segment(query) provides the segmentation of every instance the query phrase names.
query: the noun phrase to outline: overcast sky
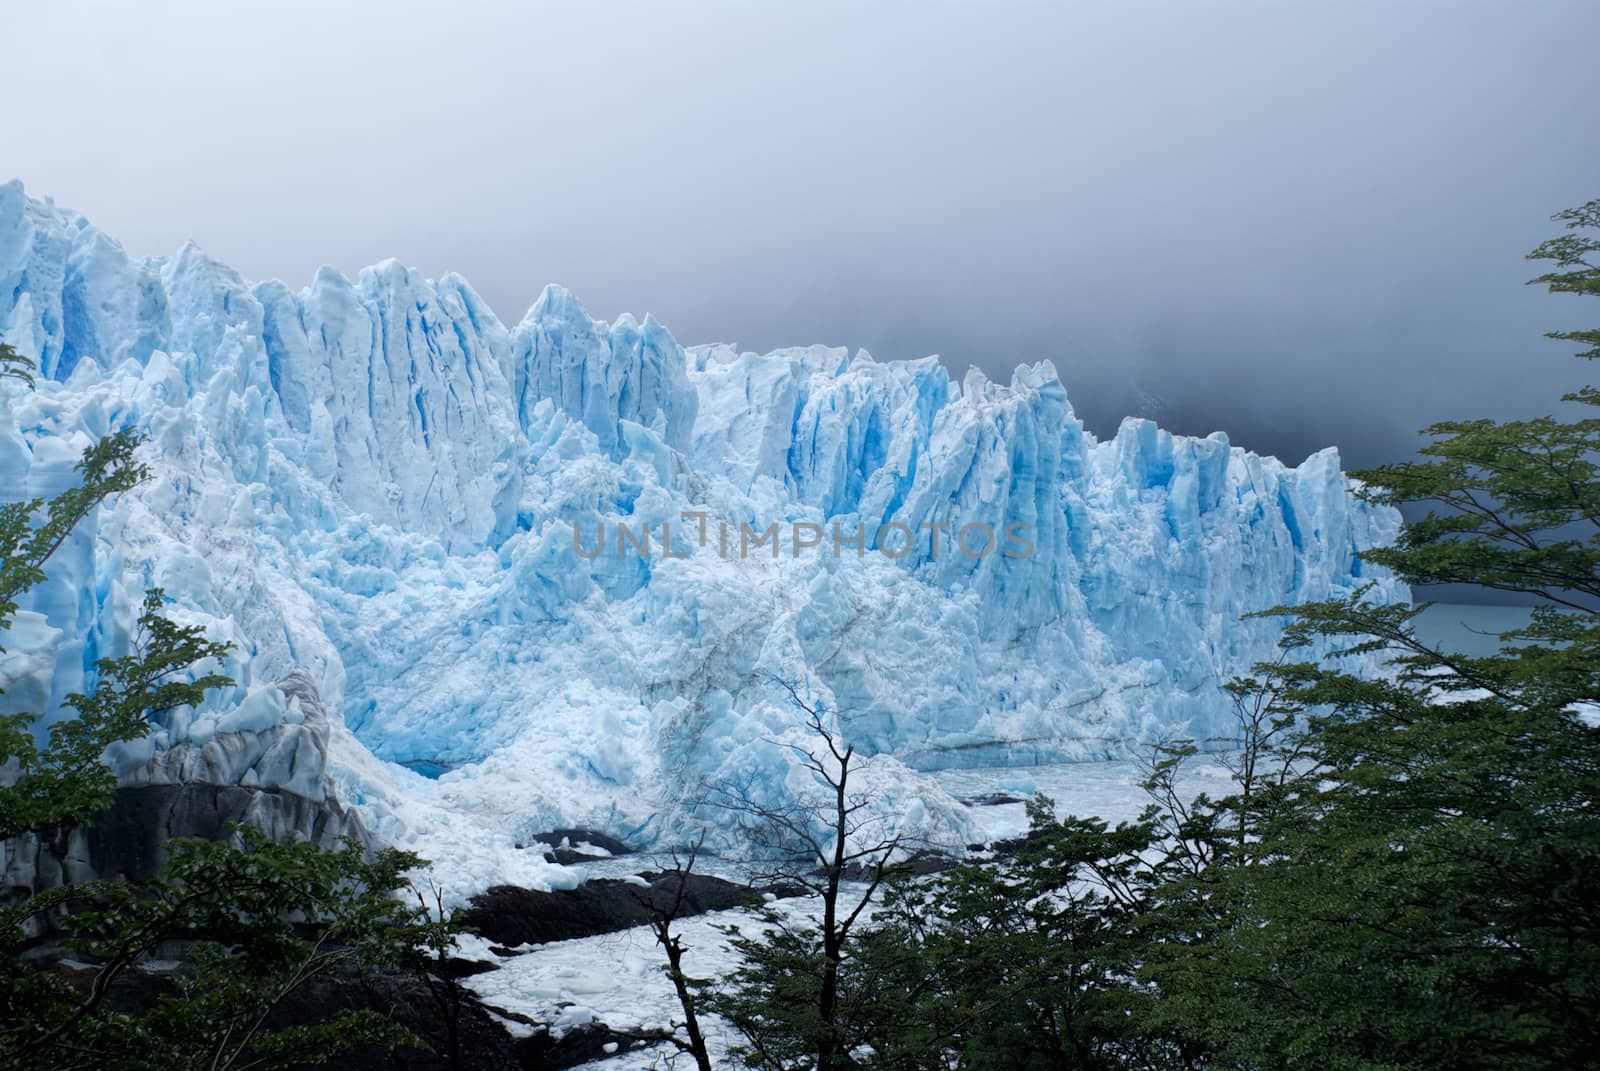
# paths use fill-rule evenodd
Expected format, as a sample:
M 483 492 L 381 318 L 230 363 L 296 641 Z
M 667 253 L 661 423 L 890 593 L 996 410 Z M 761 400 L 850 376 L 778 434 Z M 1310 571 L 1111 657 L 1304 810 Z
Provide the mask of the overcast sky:
M 1243 444 L 1292 459 L 1331 442 L 1358 465 L 1410 451 L 1416 426 L 1442 417 L 1540 413 L 1589 371 L 1541 331 L 1596 322 L 1600 311 L 1520 285 L 1537 270 L 1521 256 L 1554 231 L 1549 214 L 1600 195 L 1600 3 L 1577 2 L 1033 4 L 489 3 L 0 2 L 10 100 L 0 138 L 0 173 L 87 215 L 135 254 L 171 253 L 188 237 L 250 276 L 305 284 L 323 262 L 347 272 L 392 255 L 433 275 L 458 270 L 513 324 L 547 281 L 569 285 L 596 316 L 652 312 L 684 342 L 732 341 L 749 350 L 815 342 L 866 348 L 882 359 L 941 353 L 958 376 L 972 363 L 1003 381 L 1020 361 L 1053 359 L 1081 416 L 1102 434 L 1133 410 L 1193 434 L 1222 428 Z

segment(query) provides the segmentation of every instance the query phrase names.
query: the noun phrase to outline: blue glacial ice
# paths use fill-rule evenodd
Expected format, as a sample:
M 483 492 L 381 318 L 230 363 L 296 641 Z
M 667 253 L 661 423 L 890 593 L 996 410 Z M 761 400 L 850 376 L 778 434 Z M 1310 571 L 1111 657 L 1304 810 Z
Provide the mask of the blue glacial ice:
M 39 388 L 0 387 L 0 495 L 43 495 L 65 486 L 90 437 L 132 424 L 148 429 L 152 480 L 104 509 L 62 550 L 3 642 L 4 707 L 55 710 L 102 655 L 124 649 L 143 589 L 164 587 L 175 615 L 235 644 L 226 671 L 238 682 L 113 756 L 126 784 L 191 779 L 276 786 L 353 805 L 378 833 L 489 880 L 561 881 L 509 847 L 534 829 L 585 825 L 644 842 L 684 832 L 701 786 L 734 777 L 777 800 L 804 787 L 788 746 L 804 739 L 785 681 L 822 706 L 872 763 L 871 785 L 904 828 L 955 841 L 966 831 L 962 809 L 917 771 L 1117 754 L 1157 736 L 1225 734 L 1229 704 L 1218 684 L 1272 651 L 1275 623 L 1241 614 L 1372 585 L 1376 599 L 1405 600 L 1405 588 L 1355 556 L 1396 536 L 1398 515 L 1353 499 L 1333 449 L 1292 468 L 1231 446 L 1224 435 L 1184 438 L 1131 418 L 1106 442 L 1085 431 L 1049 363 L 1019 367 L 1006 385 L 971 372 L 958 384 L 936 358 L 891 363 L 822 346 L 749 354 L 728 346 L 683 347 L 653 318 L 596 322 L 568 291 L 549 286 L 518 325 L 507 328 L 458 275 L 430 281 L 391 259 L 348 279 L 325 267 L 305 289 L 247 281 L 191 244 L 169 258 L 135 259 L 83 218 L 0 185 L 0 335 L 40 363 Z M 618 524 L 654 540 L 648 556 L 617 546 Z M 739 524 L 780 539 L 738 554 Z M 998 545 L 980 557 L 953 548 L 961 531 L 980 549 L 986 525 Z M 719 554 L 720 526 L 733 526 L 732 552 Z

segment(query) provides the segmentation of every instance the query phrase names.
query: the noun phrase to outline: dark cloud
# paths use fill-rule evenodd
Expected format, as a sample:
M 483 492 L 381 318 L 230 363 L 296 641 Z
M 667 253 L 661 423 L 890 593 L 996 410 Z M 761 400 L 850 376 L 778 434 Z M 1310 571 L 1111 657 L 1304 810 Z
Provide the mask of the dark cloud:
M 959 374 L 970 363 L 1003 380 L 1020 360 L 1054 359 L 1081 416 L 1104 434 L 1129 410 L 1158 416 L 1180 431 L 1227 430 L 1237 442 L 1294 459 L 1330 442 L 1358 465 L 1407 452 L 1416 426 L 1446 416 L 1538 413 L 1585 374 L 1540 332 L 1594 319 L 1582 308 L 1524 287 L 1526 250 L 1552 232 L 1548 214 L 1600 194 L 1600 69 L 1593 62 L 1600 7 L 1574 3 L 1062 4 L 322 4 L 51 4 L 6 12 L 8 108 L 0 172 L 87 214 L 138 254 L 168 252 L 190 237 L 252 277 L 304 283 L 324 260 L 346 271 L 393 254 L 433 274 L 459 270 L 511 321 L 551 279 L 570 285 L 597 315 L 652 311 L 685 342 L 729 340 L 757 349 L 816 341 L 866 347 L 882 358 L 941 352 Z

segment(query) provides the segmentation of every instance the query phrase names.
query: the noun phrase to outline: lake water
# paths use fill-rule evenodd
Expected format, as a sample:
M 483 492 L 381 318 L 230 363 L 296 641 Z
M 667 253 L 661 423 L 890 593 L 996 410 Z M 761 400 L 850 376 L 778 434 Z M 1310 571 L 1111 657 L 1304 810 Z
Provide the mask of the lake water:
M 1428 643 L 1454 653 L 1475 656 L 1491 655 L 1499 645 L 1498 634 L 1527 624 L 1531 615 L 1530 608 L 1524 607 L 1447 603 L 1437 603 L 1426 610 L 1414 621 L 1418 637 Z

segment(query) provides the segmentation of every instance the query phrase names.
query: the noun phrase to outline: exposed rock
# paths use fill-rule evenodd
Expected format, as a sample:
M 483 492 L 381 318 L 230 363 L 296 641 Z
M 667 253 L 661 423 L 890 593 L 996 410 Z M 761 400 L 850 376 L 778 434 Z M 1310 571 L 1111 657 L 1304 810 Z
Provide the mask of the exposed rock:
M 1031 830 L 1029 832 L 1016 837 L 999 839 L 986 844 L 968 844 L 969 853 L 981 860 L 1012 857 L 1029 848 L 1036 848 L 1043 844 L 1047 838 L 1043 831 Z
M 531 841 L 542 848 L 547 860 L 563 865 L 569 865 L 611 856 L 631 854 L 632 850 L 620 840 L 598 831 L 583 829 L 557 829 L 551 831 L 533 834 Z M 600 849 L 591 852 L 585 848 Z
M 578 1066 L 638 1047 L 665 1040 L 669 1035 L 661 1031 L 650 1031 L 634 1034 L 618 1033 L 602 1023 L 594 1022 L 574 1027 L 558 1037 L 544 1031 L 517 1040 L 515 1045 L 525 1071 L 557 1071 Z
M 277 1005 L 266 1021 L 269 1028 L 316 1024 L 344 1010 L 373 1010 L 390 1017 L 417 1036 L 427 1048 L 406 1047 L 392 1053 L 370 1046 L 343 1053 L 336 1065 L 344 1071 L 441 1071 L 453 1067 L 447 1007 L 418 975 L 398 970 L 313 977 L 296 989 Z M 481 1071 L 559 1071 L 621 1052 L 665 1041 L 670 1035 L 661 1029 L 621 1033 L 598 1021 L 576 1025 L 559 1033 L 528 1016 L 484 1002 L 467 988 L 457 988 L 460 1003 L 455 1032 L 460 1067 Z M 149 1012 L 186 966 L 180 961 L 158 969 L 136 969 L 123 973 L 106 993 L 109 1008 L 137 1016 Z M 94 967 L 62 959 L 47 968 L 85 991 L 94 979 Z M 457 978 L 492 966 L 468 960 L 453 960 L 444 973 Z
M 508 950 L 523 944 L 538 944 L 617 931 L 648 923 L 656 912 L 669 908 L 683 880 L 684 899 L 679 916 L 762 904 L 768 891 L 781 896 L 788 890 L 760 889 L 709 876 L 690 873 L 684 880 L 676 872 L 643 874 L 645 886 L 623 879 L 595 879 L 569 890 L 543 892 L 505 885 L 495 886 L 473 898 L 470 907 L 460 916 L 463 922 L 485 938 Z
M 1026 798 L 1007 792 L 993 792 L 962 798 L 960 802 L 970 807 L 981 807 L 1007 805 L 1027 802 Z
M 315 978 L 292 994 L 268 1019 L 273 1027 L 321 1021 L 336 1010 L 372 1009 L 388 1015 L 421 1038 L 433 1051 L 407 1047 L 390 1054 L 372 1046 L 341 1055 L 337 1064 L 341 1071 L 444 1071 L 452 1066 L 449 1054 L 449 1031 L 445 1017 L 420 978 L 402 974 L 382 974 L 365 977 L 345 976 Z M 530 1066 L 523 1059 L 516 1039 L 493 1010 L 462 989 L 460 1010 L 456 1025 L 461 1067 L 475 1069 L 517 1071 Z
M 311 978 L 277 1005 L 266 1022 L 272 1029 L 323 1022 L 339 1011 L 367 1009 L 385 1014 L 416 1035 L 428 1048 L 407 1047 L 391 1053 L 370 1046 L 342 1054 L 337 1066 L 344 1071 L 440 1071 L 450 1068 L 450 1032 L 445 1012 L 421 978 L 410 973 L 384 972 L 361 975 L 352 973 Z M 660 1030 L 620 1033 L 598 1021 L 577 1025 L 556 1035 L 546 1024 L 484 1002 L 463 987 L 457 991 L 461 1002 L 455 1030 L 461 1067 L 482 1071 L 557 1071 L 665 1040 L 670 1035 Z M 107 1001 L 113 1009 L 137 1015 L 147 1013 L 170 987 L 176 970 L 133 971 L 123 974 L 108 992 Z M 86 990 L 93 977 L 93 968 L 62 962 L 52 969 Z
M 376 1047 L 365 1047 L 343 1054 L 336 1065 L 344 1071 L 442 1071 L 450 1067 L 450 1032 L 443 1007 L 435 1001 L 421 977 L 401 971 L 312 977 L 279 1002 L 266 1020 L 271 1029 L 325 1022 L 340 1010 L 372 1010 L 385 1014 L 416 1035 L 428 1048 L 407 1047 L 390 1054 Z M 456 1031 L 461 1067 L 491 1071 L 519 1071 L 526 1067 L 563 1066 L 525 1062 L 518 1041 L 507 1028 L 497 1010 L 478 1001 L 468 990 L 461 989 Z M 170 987 L 181 966 L 174 970 L 124 972 L 108 991 L 106 1000 L 112 1009 L 136 1015 L 147 1013 Z M 93 970 L 60 965 L 55 969 L 76 983 L 78 974 L 86 986 Z
M 962 865 L 963 860 L 940 852 L 923 850 L 917 852 L 905 859 L 896 861 L 890 868 L 891 872 L 901 874 L 908 873 L 919 876 L 934 874 Z M 845 867 L 842 877 L 845 882 L 869 882 L 873 876 L 874 866 L 863 862 L 852 862 Z M 818 878 L 826 873 L 819 867 L 811 875 Z
M 149 880 L 167 860 L 166 843 L 176 837 L 198 837 L 217 841 L 231 836 L 230 823 L 253 826 L 277 840 L 306 840 L 331 847 L 350 836 L 365 844 L 369 838 L 355 816 L 330 799 L 314 800 L 279 789 L 193 783 L 152 785 L 118 789 L 115 802 L 87 825 L 63 834 L 20 836 L 1 845 L 0 893 L 14 898 L 66 883 L 100 879 Z
M 602 832 L 586 829 L 569 829 L 563 828 L 533 835 L 532 840 L 543 844 L 558 845 L 565 841 L 574 844 L 586 843 L 615 855 L 631 854 L 633 850 L 623 842 Z
M 460 979 L 474 976 L 494 971 L 500 969 L 498 964 L 485 961 L 458 957 L 451 957 L 446 959 L 442 965 L 442 970 L 438 972 L 448 979 Z

